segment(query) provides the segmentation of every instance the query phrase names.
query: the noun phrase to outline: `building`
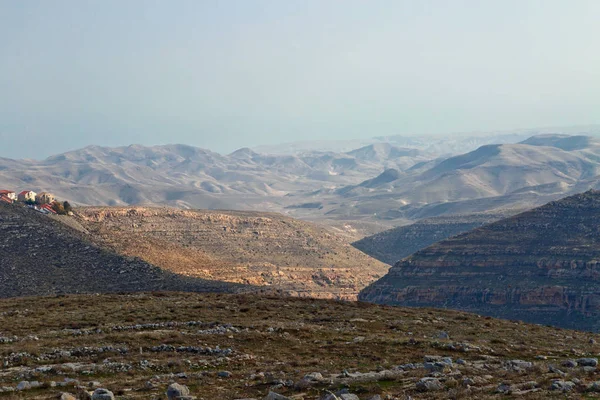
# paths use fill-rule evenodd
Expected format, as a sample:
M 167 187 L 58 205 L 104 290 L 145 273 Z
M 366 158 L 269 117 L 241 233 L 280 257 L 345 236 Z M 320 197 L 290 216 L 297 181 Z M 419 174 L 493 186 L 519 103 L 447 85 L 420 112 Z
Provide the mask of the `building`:
M 41 212 L 45 214 L 57 214 L 57 212 L 53 209 L 51 205 L 47 203 L 45 203 L 36 208 L 36 209 Z
M 7 197 L 6 195 L 0 194 L 0 203 L 4 203 L 11 204 L 13 203 L 13 200 Z
M 6 190 L 0 190 L 0 196 L 4 196 L 13 201 L 17 200 L 17 196 L 15 192 L 14 191 Z
M 48 192 L 43 192 L 37 195 L 37 197 L 38 203 L 43 204 L 50 204 L 54 202 L 55 200 L 55 196 L 52 194 Z
M 36 193 L 32 191 L 23 191 L 18 194 L 18 200 L 22 202 L 31 201 L 35 201 L 36 199 Z

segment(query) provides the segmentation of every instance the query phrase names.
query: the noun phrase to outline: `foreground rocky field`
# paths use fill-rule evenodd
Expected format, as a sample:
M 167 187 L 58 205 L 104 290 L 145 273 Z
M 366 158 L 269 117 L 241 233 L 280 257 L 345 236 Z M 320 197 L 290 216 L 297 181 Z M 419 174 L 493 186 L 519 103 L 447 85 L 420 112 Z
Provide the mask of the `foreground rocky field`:
M 2 365 L 0 372 L 0 399 L 72 399 L 65 392 L 84 400 L 95 390 L 95 399 L 111 399 L 101 389 L 112 392 L 117 399 L 166 399 L 167 388 L 174 383 L 186 386 L 197 399 L 287 398 L 300 399 L 368 399 L 387 398 L 391 399 L 504 398 L 509 394 L 531 399 L 595 397 L 600 388 L 600 374 L 597 368 L 598 335 L 509 321 L 445 310 L 398 308 L 328 300 L 264 297 L 247 294 L 148 293 L 120 295 L 74 295 L 0 300 L 0 353 Z

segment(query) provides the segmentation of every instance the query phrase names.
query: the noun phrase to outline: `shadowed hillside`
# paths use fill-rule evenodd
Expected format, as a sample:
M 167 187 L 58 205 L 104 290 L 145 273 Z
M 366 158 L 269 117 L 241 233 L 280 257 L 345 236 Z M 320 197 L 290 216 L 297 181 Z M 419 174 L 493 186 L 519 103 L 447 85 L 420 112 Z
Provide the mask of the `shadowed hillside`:
M 440 242 L 428 247 L 397 263 L 386 276 L 361 292 L 359 299 L 380 303 L 417 306 L 434 306 L 461 309 L 500 317 L 581 329 L 600 330 L 600 294 L 600 191 L 590 191 L 553 202 L 513 217 L 501 220 Z
M 238 285 L 180 276 L 161 269 L 135 257 L 126 257 L 94 245 L 79 232 L 33 210 L 12 205 L 0 205 L 0 297 L 43 295 L 59 293 L 96 293 L 163 290 L 231 292 L 243 289 L 243 285 Z
M 502 218 L 504 215 L 492 214 L 473 214 L 431 218 L 418 221 L 413 224 L 390 229 L 362 239 L 351 244 L 363 252 L 385 263 L 392 265 L 401 259 L 410 255 L 432 244 Z

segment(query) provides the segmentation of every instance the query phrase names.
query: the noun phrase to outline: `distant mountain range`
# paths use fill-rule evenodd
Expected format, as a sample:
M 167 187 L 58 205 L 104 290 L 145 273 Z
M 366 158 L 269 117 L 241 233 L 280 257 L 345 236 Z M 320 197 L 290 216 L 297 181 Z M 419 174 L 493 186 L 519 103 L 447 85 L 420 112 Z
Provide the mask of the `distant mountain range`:
M 508 210 L 524 210 L 571 193 L 576 193 L 600 186 L 600 141 L 592 136 L 542 135 L 533 137 L 516 144 L 502 144 L 486 145 L 468 153 L 441 160 L 439 159 L 415 165 L 407 170 L 387 170 L 378 176 L 356 184 L 333 190 L 323 190 L 314 194 L 314 199 L 320 198 L 323 204 L 336 204 L 327 211 L 330 216 L 335 215 L 346 218 L 364 218 L 369 216 L 384 220 L 404 219 L 413 220 L 436 216 L 483 212 L 504 212 Z
M 309 150 L 265 154 L 246 148 L 224 155 L 185 145 L 170 145 L 147 147 L 136 145 L 114 148 L 92 146 L 50 157 L 43 161 L 0 159 L 0 189 L 50 191 L 59 198 L 78 205 L 166 205 L 185 208 L 256 210 L 282 212 L 298 218 L 326 222 L 356 236 L 424 218 L 469 213 L 501 212 L 524 210 L 562 196 L 600 186 L 600 142 L 594 137 L 582 135 L 546 134 L 527 138 L 521 133 L 432 140 L 391 136 L 374 138 L 361 147 L 342 152 Z

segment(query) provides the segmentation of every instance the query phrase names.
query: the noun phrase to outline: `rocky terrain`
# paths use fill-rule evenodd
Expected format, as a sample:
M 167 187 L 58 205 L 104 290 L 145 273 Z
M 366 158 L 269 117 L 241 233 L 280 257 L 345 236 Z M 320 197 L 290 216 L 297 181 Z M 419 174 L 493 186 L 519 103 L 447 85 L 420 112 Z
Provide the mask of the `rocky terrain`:
M 274 288 L 299 296 L 354 299 L 362 288 L 385 274 L 389 267 L 353 248 L 345 237 L 317 225 L 297 220 L 275 213 L 231 211 L 185 210 L 170 208 L 134 207 L 89 207 L 77 209 L 75 218 L 89 234 L 90 239 L 123 255 L 142 259 L 149 263 L 182 275 Z
M 510 218 L 504 219 L 442 241 L 424 249 L 398 262 L 385 277 L 361 291 L 359 299 L 373 302 L 400 305 L 448 307 L 500 317 L 588 330 L 599 330 L 600 292 L 598 288 L 600 251 L 600 191 L 590 191 L 562 199 Z
M 501 320 L 448 310 L 416 309 L 311 299 L 264 297 L 249 295 L 155 293 L 119 295 L 76 295 L 0 300 L 0 352 L 3 368 L 0 372 L 0 397 L 8 399 L 57 399 L 174 399 L 178 394 L 200 399 L 344 399 L 497 399 L 516 396 L 527 399 L 569 398 L 595 398 L 600 390 L 600 371 L 597 367 L 600 337 L 594 334 Z
M 135 257 L 127 257 L 93 244 L 84 234 L 62 223 L 30 209 L 12 205 L 0 204 L 0 297 L 29 296 L 63 293 L 130 292 L 144 290 L 164 290 L 230 292 L 247 289 L 240 285 L 181 276 L 164 270 Z
M 385 263 L 393 265 L 400 260 L 430 245 L 440 241 L 500 219 L 507 216 L 503 214 L 470 214 L 430 218 L 421 220 L 409 225 L 402 226 L 381 232 L 354 242 L 352 245 L 363 252 Z

